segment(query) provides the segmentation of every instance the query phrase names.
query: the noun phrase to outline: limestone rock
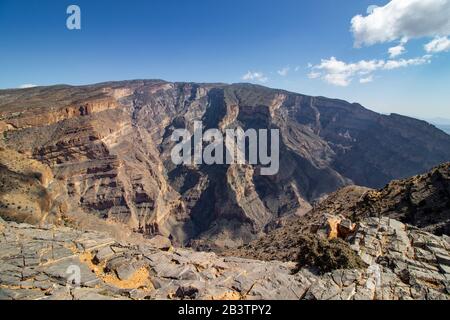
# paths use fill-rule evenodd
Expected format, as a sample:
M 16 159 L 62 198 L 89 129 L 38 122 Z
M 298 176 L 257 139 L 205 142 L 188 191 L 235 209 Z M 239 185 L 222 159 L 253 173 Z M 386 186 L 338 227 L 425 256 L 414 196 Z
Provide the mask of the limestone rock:
M 169 250 L 172 246 L 172 245 L 171 241 L 167 238 L 160 235 L 156 235 L 156 236 L 149 240 L 148 243 L 156 248 L 163 250 Z
M 85 232 L 81 235 L 69 228 L 58 227 L 48 228 L 10 222 L 0 222 L 6 237 L 0 238 L 0 298 L 5 299 L 75 299 L 79 300 L 128 299 L 285 299 L 335 299 L 340 300 L 365 299 L 449 299 L 449 275 L 443 257 L 449 253 L 447 240 L 387 218 L 377 219 L 369 218 L 360 222 L 354 235 L 346 239 L 355 252 L 366 259 L 370 265 L 356 269 L 339 269 L 319 275 L 309 268 L 298 269 L 293 262 L 262 261 L 233 257 L 222 257 L 214 253 L 196 252 L 188 249 L 174 248 L 167 252 L 144 243 L 138 246 L 112 240 L 108 235 L 96 232 Z M 46 237 L 46 233 L 52 233 L 64 242 L 56 241 L 51 237 Z M 426 261 L 414 254 L 419 249 Z M 11 250 L 11 245 L 21 247 L 19 252 Z M 34 262 L 29 266 L 23 261 L 28 259 Z M 88 245 L 75 246 L 80 242 Z

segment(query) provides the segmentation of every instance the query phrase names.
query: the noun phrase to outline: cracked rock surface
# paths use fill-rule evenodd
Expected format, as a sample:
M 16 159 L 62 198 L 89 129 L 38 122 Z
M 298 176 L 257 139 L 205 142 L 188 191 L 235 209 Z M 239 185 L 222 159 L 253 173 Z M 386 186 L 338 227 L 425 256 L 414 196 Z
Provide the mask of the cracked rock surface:
M 448 299 L 450 288 L 450 246 L 448 237 L 438 237 L 388 218 L 377 219 L 369 218 L 359 223 L 356 232 L 345 239 L 367 265 L 364 269 L 335 270 L 320 276 L 309 269 L 301 268 L 297 273 L 295 262 L 260 261 L 234 257 L 221 257 L 213 253 L 199 252 L 173 247 L 160 249 L 151 245 L 133 245 L 117 241 L 104 234 L 96 232 L 84 232 L 65 227 L 45 226 L 39 227 L 0 220 L 0 299 L 62 299 L 73 300 L 124 299 L 340 299 Z

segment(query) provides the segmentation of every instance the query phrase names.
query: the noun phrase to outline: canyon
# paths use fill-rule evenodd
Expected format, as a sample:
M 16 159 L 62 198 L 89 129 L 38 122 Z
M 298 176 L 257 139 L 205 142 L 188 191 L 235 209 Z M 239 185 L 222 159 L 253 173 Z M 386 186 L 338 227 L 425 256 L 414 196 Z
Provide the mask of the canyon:
M 160 80 L 136 80 L 75 87 L 64 85 L 0 91 L 0 299 L 5 300 L 203 300 L 253 300 L 257 299 L 312 300 L 449 300 L 450 294 L 450 136 L 428 123 L 399 115 L 382 115 L 344 101 L 303 95 L 247 84 L 214 84 L 172 83 Z M 176 165 L 170 157 L 177 142 L 171 138 L 175 131 L 191 132 L 201 120 L 204 131 L 215 130 L 222 134 L 230 130 L 279 130 L 279 171 L 274 175 L 262 175 L 262 165 L 255 162 L 221 164 L 189 163 Z
M 350 184 L 379 189 L 394 179 L 404 178 L 425 172 L 435 166 L 450 160 L 450 136 L 428 123 L 399 115 L 382 115 L 366 109 L 359 104 L 321 97 L 314 97 L 248 84 L 217 84 L 173 83 L 160 80 L 135 80 L 82 86 L 63 85 L 15 90 L 0 90 L 1 172 L 0 213 L 3 218 L 28 223 L 42 222 L 105 230 L 121 237 L 140 237 L 149 239 L 158 235 L 168 238 L 176 245 L 217 252 L 249 243 L 274 228 L 287 218 L 303 216 L 331 193 Z M 275 176 L 260 175 L 261 165 L 212 165 L 196 164 L 177 166 L 171 160 L 170 154 L 175 144 L 170 137 L 176 129 L 185 129 L 193 133 L 194 121 L 202 121 L 205 130 L 217 129 L 224 133 L 227 129 L 278 129 L 280 133 L 280 170 Z

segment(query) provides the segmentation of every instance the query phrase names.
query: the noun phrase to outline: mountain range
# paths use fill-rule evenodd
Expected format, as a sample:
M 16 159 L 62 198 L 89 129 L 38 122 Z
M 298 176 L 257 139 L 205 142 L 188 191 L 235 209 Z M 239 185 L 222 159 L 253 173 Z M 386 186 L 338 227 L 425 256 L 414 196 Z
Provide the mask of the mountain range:
M 336 299 L 341 300 L 448 299 L 450 295 L 450 136 L 428 122 L 395 114 L 383 115 L 341 100 L 309 96 L 248 84 L 173 83 L 160 80 L 134 80 L 75 87 L 66 85 L 0 91 L 0 299 L 88 299 L 237 299 Z M 216 129 L 223 133 L 230 129 L 274 129 L 280 132 L 279 155 L 280 169 L 276 175 L 261 175 L 260 164 L 174 164 L 170 155 L 175 145 L 171 135 L 180 128 L 193 132 L 194 121 L 202 121 L 205 130 Z M 71 270 L 79 270 L 79 283 L 70 277 Z
M 395 114 L 384 115 L 373 112 L 358 104 L 321 97 L 314 97 L 248 84 L 173 83 L 160 80 L 136 80 L 81 86 L 64 85 L 0 91 L 0 120 L 2 163 L 2 183 L 0 193 L 1 216 L 29 222 L 45 221 L 56 222 L 66 221 L 82 225 L 97 225 L 148 238 L 158 235 L 169 237 L 175 244 L 208 250 L 219 250 L 246 244 L 277 226 L 286 217 L 301 216 L 310 211 L 316 203 L 338 189 L 350 185 L 381 188 L 391 181 L 423 173 L 435 166 L 450 160 L 450 136 L 427 122 Z M 280 129 L 280 172 L 272 177 L 258 174 L 258 165 L 199 165 L 177 166 L 171 161 L 170 153 L 175 143 L 169 138 L 176 129 L 192 129 L 194 121 L 202 121 L 206 129 L 216 128 L 222 131 L 235 128 Z

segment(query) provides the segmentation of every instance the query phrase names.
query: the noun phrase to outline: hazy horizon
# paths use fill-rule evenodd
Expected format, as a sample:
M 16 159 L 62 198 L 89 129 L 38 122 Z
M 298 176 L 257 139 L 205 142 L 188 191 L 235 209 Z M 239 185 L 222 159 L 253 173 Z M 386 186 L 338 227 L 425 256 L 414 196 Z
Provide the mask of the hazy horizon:
M 301 92 L 292 91 L 282 88 L 271 87 L 263 84 L 257 84 L 271 89 L 280 90 L 285 90 L 289 92 L 310 96 L 318 97 L 320 96 L 331 99 L 344 100 L 350 103 L 356 103 L 360 104 L 365 108 L 378 113 L 388 115 L 394 113 L 409 117 L 416 118 L 416 119 L 425 121 L 436 126 L 441 129 L 445 127 L 445 132 L 450 134 L 450 127 L 447 128 L 446 126 L 450 126 L 450 118 L 440 117 L 423 117 L 413 114 L 409 114 L 393 112 L 381 112 L 374 109 L 376 108 L 370 108 L 358 101 L 354 101 L 343 99 L 339 97 L 328 96 L 318 95 L 311 95 Z M 27 86 L 20 88 L 0 88 L 0 90 L 18 90 L 34 88 L 39 87 L 64 86 L 83 86 L 96 85 L 104 82 L 97 82 L 95 83 L 57 83 L 41 85 L 33 85 Z M 130 79 L 116 80 L 104 81 L 107 82 L 124 82 L 128 81 L 149 80 L 159 80 L 176 83 L 188 83 L 192 81 L 184 81 L 180 80 L 170 81 L 165 79 L 157 78 L 148 78 L 146 79 Z M 226 83 L 225 82 L 214 82 L 217 83 L 221 83 L 230 85 L 234 84 L 245 83 L 247 82 Z M 254 83 L 248 82 L 248 84 L 256 84 Z

